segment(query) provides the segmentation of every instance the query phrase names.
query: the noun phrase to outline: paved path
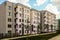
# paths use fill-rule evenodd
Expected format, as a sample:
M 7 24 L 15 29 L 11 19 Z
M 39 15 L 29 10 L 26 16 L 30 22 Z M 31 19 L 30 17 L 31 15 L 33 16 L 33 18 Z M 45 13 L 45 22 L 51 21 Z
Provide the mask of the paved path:
M 11 38 L 0 39 L 2 40 L 6 40 L 13 39 L 22 38 L 34 36 L 42 35 L 53 34 L 51 33 L 45 33 L 41 34 L 38 34 L 26 36 L 23 36 Z M 55 33 L 57 32 L 52 32 Z
M 60 40 L 60 35 L 58 35 L 54 37 L 48 40 Z

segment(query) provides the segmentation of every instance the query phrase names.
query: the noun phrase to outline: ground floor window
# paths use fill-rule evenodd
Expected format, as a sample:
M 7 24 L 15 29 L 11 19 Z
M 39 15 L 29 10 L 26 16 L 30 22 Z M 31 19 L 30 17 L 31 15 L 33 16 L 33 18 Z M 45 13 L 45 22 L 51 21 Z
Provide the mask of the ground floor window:
M 8 32 L 8 33 L 12 33 L 10 29 Z

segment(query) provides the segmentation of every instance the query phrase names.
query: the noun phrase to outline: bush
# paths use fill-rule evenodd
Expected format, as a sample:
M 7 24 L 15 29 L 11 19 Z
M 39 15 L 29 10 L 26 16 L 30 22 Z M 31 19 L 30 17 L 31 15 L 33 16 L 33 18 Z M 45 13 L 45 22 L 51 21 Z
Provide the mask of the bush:
M 3 38 L 3 33 L 0 33 L 0 39 Z

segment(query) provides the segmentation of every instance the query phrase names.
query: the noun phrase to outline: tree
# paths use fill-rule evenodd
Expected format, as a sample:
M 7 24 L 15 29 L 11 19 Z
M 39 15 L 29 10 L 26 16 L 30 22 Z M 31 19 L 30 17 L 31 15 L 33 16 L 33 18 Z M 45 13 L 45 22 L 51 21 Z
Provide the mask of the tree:
M 29 25 L 25 25 L 26 31 L 27 29 L 27 35 L 29 33 L 30 27 Z
M 46 24 L 47 29 L 47 33 L 49 30 L 49 26 L 50 25 Z
M 44 30 L 47 29 L 45 32 L 48 32 L 48 29 L 49 25 L 48 24 L 44 24 Z
M 40 33 L 42 29 L 41 23 L 39 23 L 37 27 L 37 33 Z
M 51 23 L 51 31 L 53 31 L 53 25 Z

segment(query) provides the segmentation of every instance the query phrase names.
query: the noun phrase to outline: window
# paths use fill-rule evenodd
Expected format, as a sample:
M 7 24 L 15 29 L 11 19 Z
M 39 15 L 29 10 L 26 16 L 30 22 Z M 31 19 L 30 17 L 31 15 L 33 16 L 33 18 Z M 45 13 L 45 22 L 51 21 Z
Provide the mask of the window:
M 26 19 L 26 15 L 25 13 L 25 17 Z
M 27 13 L 29 13 L 29 10 L 27 10 Z
M 21 7 L 20 10 L 21 12 Z
M 35 26 L 32 27 L 35 28 Z
M 19 19 L 19 22 L 21 22 L 21 19 Z
M 23 10 L 24 11 L 23 7 L 22 9 L 21 7 L 20 10 L 21 12 Z
M 46 18 L 46 16 L 43 17 Z
M 22 8 L 23 13 L 24 12 L 24 8 Z
M 33 30 L 33 24 L 32 26 L 32 32 Z
M 8 6 L 8 9 L 11 10 L 11 6 Z
M 11 18 L 8 18 L 8 22 L 11 22 Z
M 23 18 L 22 21 L 23 22 L 24 22 Z
M 25 30 L 25 34 L 27 31 L 28 30 Z
M 11 33 L 11 30 L 9 30 L 8 33 Z
M 21 14 L 20 12 L 20 16 L 21 18 Z
M 35 21 L 34 22 L 35 24 Z
M 21 33 L 21 30 L 19 30 L 19 33 Z
M 26 20 L 25 21 L 26 23 Z
M 8 16 L 11 16 L 11 12 L 8 12 Z
M 16 19 L 14 21 L 16 24 Z
M 16 12 L 17 7 L 15 7 L 14 10 Z
M 19 28 L 21 28 L 21 25 L 19 25 Z
M 11 24 L 8 24 L 8 28 L 11 28 Z
M 25 8 L 25 12 L 26 14 L 26 10 Z
M 45 23 L 47 20 L 44 20 Z
M 34 32 L 36 31 L 34 30 L 33 30 Z
M 18 29 L 15 30 L 18 31 Z

